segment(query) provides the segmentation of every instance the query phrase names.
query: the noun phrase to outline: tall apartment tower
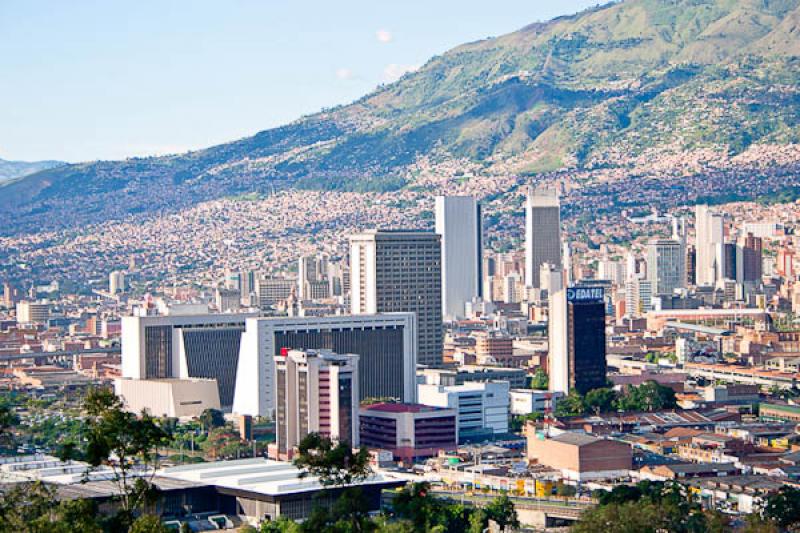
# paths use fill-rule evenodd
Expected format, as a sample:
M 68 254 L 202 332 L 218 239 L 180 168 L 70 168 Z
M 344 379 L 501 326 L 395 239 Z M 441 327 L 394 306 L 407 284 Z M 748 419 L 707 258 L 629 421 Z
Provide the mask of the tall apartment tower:
M 319 254 L 314 256 L 303 256 L 299 259 L 298 266 L 298 297 L 301 299 L 315 299 L 327 297 L 329 293 L 328 281 L 327 281 L 329 261 L 326 255 Z
M 582 395 L 593 389 L 605 387 L 607 370 L 606 358 L 605 313 L 604 291 L 602 287 L 579 286 L 569 287 L 551 295 L 549 306 L 549 354 L 548 367 L 551 391 L 567 394 L 574 389 Z
M 747 235 L 739 238 L 736 250 L 736 279 L 738 283 L 751 282 L 756 283 L 760 281 L 762 276 L 762 255 L 763 245 L 761 237 L 755 237 L 752 233 L 748 233 Z
M 695 261 L 696 265 L 695 270 L 696 282 L 697 286 L 713 286 L 717 281 L 725 278 L 724 220 L 722 215 L 711 212 L 707 205 L 696 205 L 695 210 L 695 227 L 696 233 L 695 248 L 696 252 Z
M 416 312 L 418 339 L 417 362 L 424 365 L 438 365 L 442 363 L 443 336 L 441 273 L 441 236 L 435 233 L 412 231 L 387 231 L 374 230 L 350 236 L 351 287 L 351 314 L 367 314 L 397 312 Z
M 530 190 L 528 194 L 526 204 L 526 229 L 525 233 L 526 247 L 525 253 L 526 281 L 528 287 L 540 288 L 540 268 L 545 262 L 553 265 L 560 270 L 562 267 L 560 221 L 560 201 L 556 191 L 546 190 Z
M 126 286 L 125 273 L 121 271 L 112 271 L 109 275 L 109 293 L 116 294 L 121 292 L 125 292 Z
M 647 278 L 651 283 L 653 295 L 671 295 L 675 289 L 685 287 L 685 264 L 684 249 L 680 241 L 671 239 L 654 239 L 647 244 Z
M 481 207 L 472 196 L 437 196 L 435 202 L 435 231 L 441 238 L 442 257 L 441 261 L 442 275 L 442 293 L 443 315 L 449 319 L 456 319 L 465 317 L 465 304 L 474 298 L 482 296 L 482 232 Z
M 290 458 L 293 450 L 308 433 L 316 432 L 335 441 L 350 443 L 354 447 L 359 447 L 358 418 L 359 401 L 358 384 L 358 354 L 340 355 L 330 351 L 286 350 L 283 355 L 275 356 L 275 377 L 276 439 L 278 458 L 285 459 Z

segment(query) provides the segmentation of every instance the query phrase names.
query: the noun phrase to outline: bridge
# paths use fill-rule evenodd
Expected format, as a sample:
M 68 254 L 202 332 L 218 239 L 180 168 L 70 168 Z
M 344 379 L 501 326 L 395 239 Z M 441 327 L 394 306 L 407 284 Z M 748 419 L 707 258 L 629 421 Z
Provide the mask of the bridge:
M 106 354 L 120 354 L 121 350 L 119 346 L 106 348 L 97 348 L 85 350 L 68 350 L 44 352 L 35 352 L 15 354 L 5 355 L 0 355 L 0 363 L 19 360 L 34 359 L 40 359 L 53 360 L 71 358 L 77 355 Z
M 540 527 L 548 527 L 577 521 L 583 512 L 597 506 L 596 502 L 590 500 L 523 497 L 509 495 L 517 512 L 520 522 L 525 525 Z M 434 487 L 431 491 L 433 495 L 475 506 L 484 506 L 497 497 L 496 495 L 453 491 Z

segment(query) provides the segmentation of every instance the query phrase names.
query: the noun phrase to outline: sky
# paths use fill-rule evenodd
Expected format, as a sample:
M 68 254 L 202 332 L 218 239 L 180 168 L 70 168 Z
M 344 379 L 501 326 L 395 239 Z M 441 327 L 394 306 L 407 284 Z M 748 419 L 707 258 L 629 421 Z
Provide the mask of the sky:
M 0 158 L 15 160 L 53 159 L 72 162 L 183 152 L 241 138 L 331 106 L 348 103 L 459 44 L 513 31 L 533 22 L 573 13 L 599 3 L 585 0 L 324 0 L 217 0 L 69 0 L 0 0 Z

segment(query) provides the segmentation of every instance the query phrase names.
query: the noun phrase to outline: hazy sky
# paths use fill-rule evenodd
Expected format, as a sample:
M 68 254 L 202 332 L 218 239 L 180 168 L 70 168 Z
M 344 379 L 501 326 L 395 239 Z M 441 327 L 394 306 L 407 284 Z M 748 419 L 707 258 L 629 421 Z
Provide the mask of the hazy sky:
M 527 24 L 584 9 L 599 0 L 381 0 L 361 1 L 111 0 L 0 0 L 0 158 L 19 160 L 57 159 L 75 161 L 170 153 L 232 140 L 284 123 L 327 106 L 349 102 L 457 44 L 512 31 Z

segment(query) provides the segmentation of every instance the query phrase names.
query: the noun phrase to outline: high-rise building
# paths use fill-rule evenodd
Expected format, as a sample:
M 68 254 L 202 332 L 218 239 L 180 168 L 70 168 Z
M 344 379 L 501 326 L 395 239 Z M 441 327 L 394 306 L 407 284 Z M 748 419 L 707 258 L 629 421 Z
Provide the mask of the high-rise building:
M 312 256 L 304 256 L 299 259 L 298 266 L 298 297 L 302 300 L 323 298 L 327 297 L 329 291 L 327 278 L 329 261 L 327 256 L 323 254 Z
M 443 338 L 441 272 L 441 249 L 440 236 L 434 233 L 411 231 L 373 231 L 350 236 L 351 292 L 351 310 L 353 314 L 404 312 L 416 313 L 418 338 L 417 363 L 427 365 L 438 365 L 442 363 Z
M 696 248 L 692 245 L 688 245 L 686 253 L 686 262 L 687 284 L 690 285 L 697 285 L 696 268 Z
M 358 355 L 350 354 L 339 354 L 329 351 L 305 350 L 286 350 L 283 354 L 274 357 L 276 422 L 276 444 L 279 459 L 290 459 L 293 449 L 310 433 L 318 433 L 335 441 L 348 443 L 354 447 L 359 447 L 359 428 Z
M 230 411 L 238 396 L 248 391 L 236 389 L 237 370 L 241 337 L 247 318 L 256 314 L 218 314 L 196 313 L 192 314 L 138 315 L 122 317 L 122 377 L 134 379 L 206 378 L 216 380 L 219 391 L 219 399 L 223 409 Z
M 482 296 L 482 231 L 481 208 L 473 196 L 437 196 L 435 202 L 435 232 L 441 236 L 442 299 L 443 315 L 449 319 L 464 318 L 465 304 L 474 298 Z
M 671 295 L 676 289 L 685 287 L 685 264 L 684 251 L 680 241 L 669 239 L 654 239 L 647 244 L 647 278 L 651 284 L 652 295 Z
M 783 277 L 790 279 L 794 279 L 795 275 L 794 259 L 795 253 L 790 242 L 778 251 L 776 262 L 776 272 Z
M 551 391 L 567 394 L 573 389 L 583 394 L 593 389 L 605 387 L 607 370 L 606 359 L 605 310 L 604 291 L 602 287 L 580 286 L 567 288 L 551 296 L 549 314 L 549 352 L 548 367 Z
M 540 268 L 545 262 L 553 265 L 558 269 L 562 269 L 560 219 L 560 201 L 556 191 L 540 190 L 538 191 L 529 191 L 526 203 L 526 226 L 525 237 L 526 241 L 525 260 L 525 282 L 528 287 L 540 288 Z
M 38 301 L 19 301 L 16 305 L 16 311 L 17 323 L 22 324 L 47 324 L 50 317 L 51 304 L 46 300 Z
M 296 286 L 296 280 L 291 279 L 258 277 L 256 281 L 256 293 L 258 297 L 258 304 L 261 309 L 265 309 L 279 302 L 284 301 L 289 297 Z
M 761 237 L 755 237 L 751 232 L 746 235 L 739 238 L 736 250 L 736 274 L 735 279 L 740 283 L 744 283 L 749 282 L 756 283 L 760 281 L 762 277 L 762 255 L 763 245 Z
M 256 283 L 256 273 L 252 270 L 243 270 L 239 272 L 239 287 L 241 295 L 241 303 L 248 307 L 256 305 L 257 296 Z
M 17 288 L 12 285 L 8 282 L 3 283 L 3 300 L 6 307 L 10 309 L 15 306 L 18 300 L 19 296 L 19 292 Z
M 274 357 L 287 349 L 308 350 L 329 350 L 339 353 L 354 353 L 359 355 L 359 399 L 372 398 L 393 398 L 406 402 L 416 401 L 415 370 L 417 342 L 416 337 L 416 321 L 413 313 L 388 313 L 384 314 L 317 317 L 292 317 L 248 318 L 242 339 L 238 361 L 236 391 L 242 391 L 233 407 L 233 412 L 258 416 L 272 416 L 274 408 Z
M 241 306 L 241 292 L 237 289 L 229 289 L 221 287 L 217 287 L 215 290 L 215 306 L 218 311 L 223 312 L 238 311 Z
M 718 280 L 724 279 L 725 273 L 724 228 L 724 220 L 722 215 L 711 212 L 707 205 L 696 205 L 695 210 L 695 223 L 696 237 L 695 241 L 696 259 L 696 285 L 701 286 L 714 286 Z
M 112 271 L 109 275 L 109 293 L 113 295 L 118 293 L 125 292 L 126 288 L 126 284 L 125 273 L 122 271 Z

